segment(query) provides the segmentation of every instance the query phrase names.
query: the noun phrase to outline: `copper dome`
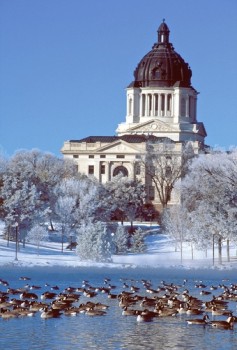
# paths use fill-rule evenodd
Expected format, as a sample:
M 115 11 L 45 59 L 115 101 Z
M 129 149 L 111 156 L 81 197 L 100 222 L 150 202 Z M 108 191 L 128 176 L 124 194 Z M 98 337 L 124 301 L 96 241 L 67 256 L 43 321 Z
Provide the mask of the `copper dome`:
M 169 41 L 169 29 L 164 19 L 158 29 L 158 42 L 153 45 L 152 50 L 145 55 L 140 62 L 134 72 L 134 81 L 128 87 L 169 87 L 173 86 L 186 87 L 191 87 L 191 78 L 192 72 L 189 66 L 178 53 L 174 50 L 173 46 Z

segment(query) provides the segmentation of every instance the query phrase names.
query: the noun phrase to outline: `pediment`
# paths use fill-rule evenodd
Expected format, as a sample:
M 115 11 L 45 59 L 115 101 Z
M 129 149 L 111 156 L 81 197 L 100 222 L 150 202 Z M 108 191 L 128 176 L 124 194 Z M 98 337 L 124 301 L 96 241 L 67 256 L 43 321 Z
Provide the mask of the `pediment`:
M 132 144 L 126 142 L 122 140 L 120 140 L 104 145 L 96 150 L 96 152 L 117 153 L 140 153 L 141 151 L 141 149 L 137 147 Z
M 139 123 L 139 125 L 132 127 L 127 130 L 128 133 L 132 133 L 136 132 L 143 133 L 152 133 L 163 132 L 167 132 L 178 131 L 173 127 L 172 127 L 166 123 L 159 120 L 152 119 L 152 120 L 143 123 Z

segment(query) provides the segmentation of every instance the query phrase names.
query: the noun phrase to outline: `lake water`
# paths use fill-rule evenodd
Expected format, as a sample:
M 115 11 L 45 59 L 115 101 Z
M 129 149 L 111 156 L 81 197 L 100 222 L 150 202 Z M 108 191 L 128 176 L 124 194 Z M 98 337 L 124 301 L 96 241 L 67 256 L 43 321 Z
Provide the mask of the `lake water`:
M 60 350 L 83 349 L 166 349 L 231 350 L 237 349 L 237 326 L 232 330 L 225 330 L 215 329 L 210 326 L 187 325 L 186 319 L 194 317 L 183 315 L 175 317 L 157 318 L 152 322 L 138 323 L 133 316 L 122 316 L 122 312 L 117 299 L 108 299 L 106 294 L 99 293 L 95 298 L 89 299 L 83 296 L 80 297 L 79 304 L 90 300 L 94 302 L 99 301 L 108 304 L 109 308 L 105 316 L 91 317 L 81 313 L 74 317 L 63 315 L 59 318 L 45 320 L 41 318 L 39 312 L 33 317 L 25 317 L 6 320 L 0 318 L 1 335 L 0 340 L 0 349 Z M 117 294 L 123 290 L 123 283 L 140 287 L 138 294 L 150 296 L 146 292 L 142 284 L 141 279 L 151 280 L 153 287 L 161 286 L 161 281 L 182 285 L 184 280 L 187 279 L 185 287 L 180 288 L 180 292 L 185 288 L 189 289 L 191 295 L 197 296 L 203 300 L 210 300 L 211 296 L 200 296 L 200 290 L 194 286 L 201 281 L 208 286 L 223 284 L 237 283 L 237 276 L 235 271 L 167 269 L 161 269 L 129 268 L 125 269 L 93 268 L 38 268 L 0 267 L 0 279 L 8 281 L 10 288 L 23 287 L 26 283 L 43 286 L 40 290 L 34 292 L 39 294 L 51 289 L 45 283 L 59 287 L 59 292 L 69 286 L 82 287 L 82 280 L 88 280 L 91 286 L 104 287 L 104 278 L 111 278 L 110 283 L 116 287 L 112 292 Z M 233 310 L 236 316 L 236 302 L 231 302 L 229 308 Z M 22 276 L 31 277 L 30 281 L 18 280 Z M 220 288 L 212 294 L 219 295 L 224 291 Z M 0 285 L 0 290 L 5 291 L 7 287 Z M 226 319 L 221 316 L 214 319 Z

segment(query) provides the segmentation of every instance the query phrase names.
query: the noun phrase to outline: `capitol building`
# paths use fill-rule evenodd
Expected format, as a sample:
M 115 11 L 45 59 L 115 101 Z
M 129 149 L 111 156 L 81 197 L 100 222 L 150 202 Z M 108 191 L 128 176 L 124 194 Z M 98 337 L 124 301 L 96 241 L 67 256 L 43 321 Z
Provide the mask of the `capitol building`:
M 147 201 L 159 208 L 159 199 L 152 181 L 141 168 L 140 158 L 146 153 L 147 141 L 171 143 L 175 152 L 182 152 L 182 148 L 185 143 L 191 142 L 195 153 L 197 153 L 205 147 L 206 132 L 203 123 L 197 120 L 197 92 L 191 83 L 192 72 L 189 65 L 175 50 L 170 40 L 170 31 L 164 19 L 158 29 L 157 41 L 152 48 L 139 62 L 134 72 L 134 80 L 127 86 L 126 101 L 126 114 L 125 121 L 117 125 L 116 136 L 89 136 L 82 139 L 65 141 L 61 151 L 64 157 L 73 159 L 76 163 L 80 173 L 95 177 L 104 184 L 120 173 L 132 179 L 141 180 L 145 185 L 147 196 Z M 170 204 L 174 203 L 178 199 L 171 195 Z

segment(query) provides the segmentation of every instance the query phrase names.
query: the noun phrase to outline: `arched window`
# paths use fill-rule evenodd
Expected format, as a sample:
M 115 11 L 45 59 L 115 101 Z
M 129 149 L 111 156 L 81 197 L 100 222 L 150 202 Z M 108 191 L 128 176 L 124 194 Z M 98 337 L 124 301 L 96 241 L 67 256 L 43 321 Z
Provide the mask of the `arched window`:
M 128 170 L 123 166 L 119 166 L 115 168 L 113 172 L 113 175 L 114 177 L 120 174 L 120 173 L 124 176 L 128 176 Z

